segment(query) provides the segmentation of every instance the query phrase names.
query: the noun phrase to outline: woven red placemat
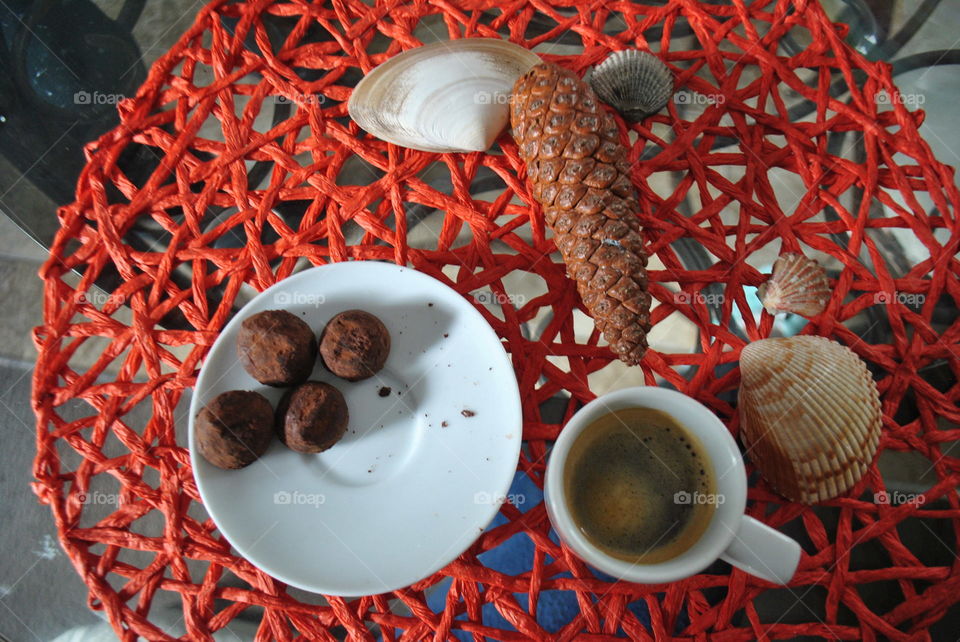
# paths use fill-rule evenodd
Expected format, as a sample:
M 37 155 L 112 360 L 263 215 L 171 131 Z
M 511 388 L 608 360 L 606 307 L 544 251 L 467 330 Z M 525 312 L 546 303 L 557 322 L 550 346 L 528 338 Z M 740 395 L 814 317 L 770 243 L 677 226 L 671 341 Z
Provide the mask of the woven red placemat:
M 565 640 L 580 634 L 739 640 L 807 635 L 847 639 L 918 639 L 960 599 L 960 565 L 936 561 L 904 543 L 902 526 L 916 521 L 957 549 L 959 460 L 943 446 L 959 439 L 960 320 L 934 320 L 938 302 L 960 300 L 960 201 L 951 169 L 935 160 L 917 131 L 924 115 L 899 102 L 887 64 L 868 62 L 844 44 L 845 26 L 832 24 L 815 1 L 712 4 L 675 0 L 656 6 L 627 2 L 486 1 L 440 0 L 412 3 L 336 0 L 330 3 L 212 2 L 152 71 L 137 95 L 120 102 L 121 125 L 90 144 L 74 202 L 59 211 L 61 226 L 41 275 L 45 284 L 43 325 L 37 328 L 33 404 L 37 417 L 36 494 L 53 512 L 61 543 L 88 586 L 92 607 L 103 610 L 121 638 L 171 639 L 151 618 L 151 603 L 164 593 L 180 596 L 186 639 L 205 640 L 250 607 L 264 607 L 257 639 L 331 639 L 335 625 L 362 639 L 377 624 L 384 639 L 449 639 L 454 631 L 502 639 L 548 638 L 536 617 L 538 596 L 549 589 L 574 592 L 581 612 L 555 634 Z M 677 104 L 636 126 L 631 152 L 648 247 L 664 268 L 651 271 L 654 324 L 677 312 L 698 327 L 701 339 L 697 352 L 650 351 L 641 366 L 648 384 L 660 377 L 714 409 L 736 434 L 738 419 L 729 401 L 739 379 L 734 365 L 744 341 L 731 327 L 735 316 L 750 340 L 769 335 L 774 317 L 750 311 L 745 289 L 766 279 L 749 259 L 773 242 L 784 251 L 816 251 L 840 264 L 828 309 L 803 329 L 846 343 L 875 369 L 885 412 L 881 451 L 910 451 L 925 464 L 932 482 L 920 500 L 902 504 L 873 501 L 886 488 L 875 463 L 857 490 L 818 509 L 787 503 L 759 479 L 750 490 L 750 513 L 778 528 L 799 530 L 805 551 L 790 589 L 796 597 L 821 594 L 822 616 L 811 610 L 787 623 L 756 608 L 772 586 L 728 567 L 662 587 L 601 580 L 551 540 L 544 506 L 502 506 L 505 523 L 487 531 L 463 556 L 433 577 L 391 594 L 315 606 L 237 557 L 200 508 L 183 434 L 184 404 L 204 355 L 249 285 L 260 291 L 305 264 L 371 258 L 409 264 L 465 293 L 489 287 L 503 304 L 500 315 L 477 303 L 512 355 L 524 405 L 524 449 L 519 468 L 542 486 L 545 451 L 562 426 L 542 420 L 540 403 L 567 393 L 566 417 L 593 396 L 587 378 L 614 360 L 595 334 L 577 343 L 572 318 L 580 304 L 532 200 L 510 135 L 498 140 L 502 153 L 437 155 L 397 148 L 366 136 L 345 115 L 351 84 L 372 67 L 433 33 L 442 37 L 505 37 L 580 73 L 613 50 L 636 46 L 660 51 L 689 99 L 709 97 L 694 113 Z M 519 531 L 531 538 L 535 551 L 526 572 L 507 576 L 477 560 Z M 889 270 L 877 239 L 893 229 L 913 235 L 928 255 L 903 274 Z M 445 212 L 431 246 L 410 246 L 411 212 L 425 208 Z M 546 293 L 520 305 L 503 281 L 518 272 L 542 281 Z M 847 326 L 866 312 L 880 316 L 892 339 L 870 343 Z M 693 238 L 712 256 L 709 268 L 686 266 L 671 244 Z M 473 198 L 469 187 L 479 174 L 500 177 L 503 193 L 490 201 Z M 828 148 L 828 137 L 845 131 L 865 152 L 863 163 Z M 118 488 L 114 505 L 96 514 L 88 493 L 105 479 Z M 777 172 L 803 184 L 795 203 L 784 209 L 772 178 Z M 882 581 L 896 600 L 884 611 L 867 606 L 861 592 Z M 427 608 L 425 592 L 447 576 L 453 578 L 442 613 Z M 451 189 L 434 188 L 421 174 L 438 163 L 449 173 Z M 256 116 L 283 95 L 290 113 L 271 124 Z M 937 388 L 917 373 L 946 364 L 953 381 Z M 492 604 L 512 627 L 493 628 L 480 617 L 483 604 Z M 553 319 L 533 338 L 521 327 L 547 308 Z M 724 301 L 712 317 L 703 288 L 720 283 Z M 855 562 L 867 546 L 889 561 L 878 569 Z M 343 179 L 349 167 L 368 166 L 370 179 L 359 186 Z M 664 172 L 677 179 L 670 194 L 649 187 Z M 802 119 L 788 111 L 806 99 L 816 107 Z M 645 601 L 650 622 L 642 622 L 628 605 Z M 831 98 L 831 81 L 849 84 L 849 95 Z M 792 55 L 778 45 L 787 33 L 800 45 Z M 582 53 L 566 54 L 571 48 L 546 44 L 559 40 L 582 45 Z M 269 169 L 257 185 L 247 179 L 255 166 Z M 93 365 L 76 365 L 95 344 Z

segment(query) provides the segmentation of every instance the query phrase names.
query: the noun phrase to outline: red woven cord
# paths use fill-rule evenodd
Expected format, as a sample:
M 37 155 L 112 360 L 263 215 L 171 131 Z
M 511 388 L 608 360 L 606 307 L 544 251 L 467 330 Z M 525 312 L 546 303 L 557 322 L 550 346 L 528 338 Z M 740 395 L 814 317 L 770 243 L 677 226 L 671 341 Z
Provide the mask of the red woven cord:
M 139 93 L 120 103 L 121 125 L 88 146 L 74 202 L 59 211 L 61 227 L 44 267 L 44 322 L 34 333 L 39 353 L 32 392 L 37 419 L 36 493 L 51 509 L 63 547 L 90 590 L 90 607 L 103 610 L 121 639 L 172 639 L 152 617 L 151 605 L 163 596 L 180 597 L 187 640 L 206 640 L 253 607 L 263 608 L 257 640 L 332 639 L 335 626 L 362 640 L 376 624 L 386 640 L 451 639 L 454 632 L 508 640 L 550 637 L 535 617 L 542 591 L 573 591 L 582 611 L 555 638 L 601 639 L 623 633 L 634 639 L 746 640 L 807 635 L 846 639 L 918 639 L 960 599 L 960 566 L 930 565 L 903 541 L 898 526 L 912 519 L 941 534 L 944 547 L 958 547 L 960 461 L 943 447 L 960 438 L 960 321 L 932 322 L 939 300 L 960 301 L 960 200 L 950 168 L 936 161 L 917 131 L 924 115 L 898 104 L 878 112 L 875 94 L 895 95 L 888 65 L 867 62 L 843 43 L 847 28 L 831 24 L 817 4 L 801 0 L 717 6 L 679 0 L 657 7 L 621 2 L 577 6 L 556 2 L 433 1 L 408 4 L 340 0 L 327 4 L 213 2 L 151 71 Z M 698 327 L 701 351 L 650 351 L 641 367 L 647 384 L 661 378 L 711 407 L 737 432 L 737 415 L 727 400 L 739 381 L 734 364 L 744 342 L 729 327 L 737 314 L 752 341 L 771 334 L 773 317 L 751 313 L 744 288 L 766 280 L 752 259 L 767 246 L 831 256 L 841 267 L 828 308 L 803 330 L 844 342 L 876 369 L 885 415 L 881 451 L 910 452 L 928 462 L 933 483 L 920 502 L 894 506 L 871 501 L 885 486 L 875 463 L 856 490 L 817 509 L 787 503 L 761 481 L 750 489 L 750 513 L 777 528 L 801 528 L 806 549 L 790 589 L 798 599 L 814 591 L 824 599 L 825 619 L 805 610 L 783 622 L 756 605 L 771 585 L 736 570 L 654 587 L 597 580 L 580 560 L 551 541 L 544 506 L 501 508 L 507 523 L 485 532 L 463 556 L 435 575 L 393 594 L 313 605 L 235 555 L 201 508 L 186 449 L 184 395 L 234 305 L 305 265 L 375 258 L 409 264 L 464 293 L 488 287 L 505 302 L 500 315 L 477 303 L 513 357 L 524 408 L 525 448 L 518 468 L 542 485 L 546 445 L 562 427 L 541 417 L 540 404 L 560 393 L 571 396 L 563 420 L 592 396 L 590 375 L 618 365 L 597 334 L 578 336 L 573 321 L 582 307 L 532 201 L 512 139 L 500 137 L 501 154 L 431 154 L 393 147 L 363 134 L 346 116 L 349 83 L 399 51 L 418 46 L 420 34 L 446 29 L 440 37 L 505 37 L 579 73 L 619 48 L 655 48 L 673 69 L 680 87 L 712 100 L 692 117 L 675 105 L 635 126 L 631 153 L 650 253 L 654 324 L 676 314 Z M 930 255 L 900 277 L 890 273 L 875 238 L 884 229 L 909 231 Z M 485 567 L 477 556 L 524 532 L 536 547 L 529 571 L 513 577 Z M 883 314 L 893 331 L 889 344 L 870 344 L 847 327 L 850 321 L 871 308 Z M 422 205 L 443 212 L 434 243 L 411 242 L 410 208 Z M 873 612 L 859 592 L 874 582 L 892 582 L 904 598 L 886 612 Z M 687 269 L 670 244 L 692 238 L 715 259 L 708 269 Z M 828 133 L 862 139 L 866 163 L 827 153 Z M 122 501 L 97 522 L 85 494 L 106 484 L 116 489 Z M 486 201 L 472 196 L 469 188 L 483 167 L 503 180 L 503 194 Z M 296 105 L 288 117 L 271 126 L 254 118 L 281 94 Z M 543 295 L 522 303 L 509 297 L 515 274 L 539 281 Z M 121 155 L 137 151 L 155 166 L 147 177 L 124 176 Z M 454 578 L 440 614 L 428 608 L 424 593 L 446 577 Z M 723 286 L 722 318 L 714 320 L 699 293 L 711 283 Z M 917 373 L 946 361 L 955 381 L 940 390 Z M 804 185 L 794 204 L 778 197 L 776 174 Z M 818 106 L 810 117 L 791 123 L 787 112 L 800 95 Z M 788 31 L 811 44 L 791 57 L 776 46 Z M 262 186 L 247 186 L 247 168 L 255 161 L 272 165 Z M 515 630 L 484 625 L 481 608 L 490 602 Z M 878 306 L 878 296 L 894 292 L 925 296 L 917 311 L 899 299 Z M 889 566 L 869 569 L 855 559 L 866 548 L 888 556 Z M 584 52 L 568 56 L 549 42 L 578 36 Z M 301 219 L 285 220 L 276 206 L 297 201 L 307 207 Z M 287 26 L 282 45 L 271 45 L 266 16 Z M 832 99 L 828 87 L 839 76 L 851 86 L 849 99 Z M 160 320 L 178 310 L 190 330 L 162 329 Z M 113 270 L 121 283 L 103 295 L 92 284 Z M 439 190 L 427 179 L 429 171 L 448 172 L 452 189 Z M 533 339 L 520 327 L 548 313 L 549 321 Z M 342 177 L 366 164 L 370 180 L 355 186 Z M 651 187 L 666 173 L 679 179 L 670 194 Z M 159 242 L 145 246 L 133 232 L 149 224 Z M 626 606 L 645 601 L 651 622 L 643 623 Z M 917 419 L 897 423 L 904 402 L 915 405 Z M 652 159 L 639 161 L 648 141 L 662 148 Z M 229 208 L 213 227 L 207 215 L 211 207 Z M 77 366 L 83 353 L 100 355 L 91 366 Z M 147 519 L 159 516 L 162 528 L 143 530 Z M 557 26 L 532 33 L 532 19 Z M 327 39 L 307 38 L 312 28 L 326 31 Z M 713 149 L 719 137 L 737 142 Z

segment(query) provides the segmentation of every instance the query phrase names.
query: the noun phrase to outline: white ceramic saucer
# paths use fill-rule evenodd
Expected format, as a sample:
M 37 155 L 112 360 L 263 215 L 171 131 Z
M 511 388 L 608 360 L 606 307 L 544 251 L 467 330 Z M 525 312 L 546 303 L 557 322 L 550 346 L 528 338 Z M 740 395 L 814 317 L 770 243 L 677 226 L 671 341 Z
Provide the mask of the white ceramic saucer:
M 204 504 L 219 529 L 242 556 L 277 579 L 303 589 L 326 594 L 352 596 L 381 593 L 409 585 L 437 571 L 461 554 L 492 520 L 514 477 L 521 443 L 522 419 L 518 389 L 512 365 L 494 331 L 464 297 L 427 275 L 389 263 L 353 261 L 318 267 L 297 274 L 260 293 L 231 320 L 213 345 L 199 375 L 190 410 L 189 440 L 194 474 Z M 247 374 L 236 358 L 236 337 L 242 319 L 264 310 L 284 309 L 302 317 L 318 334 L 333 315 L 355 307 L 379 316 L 392 335 L 392 349 L 383 371 L 370 379 L 350 384 L 326 371 L 319 358 L 312 378 L 336 385 L 346 397 L 351 420 L 345 437 L 331 449 L 315 456 L 295 453 L 276 440 L 258 461 L 241 470 L 221 470 L 204 461 L 195 448 L 194 419 L 202 407 L 220 393 L 235 389 L 259 391 L 275 404 L 284 391 L 263 386 Z

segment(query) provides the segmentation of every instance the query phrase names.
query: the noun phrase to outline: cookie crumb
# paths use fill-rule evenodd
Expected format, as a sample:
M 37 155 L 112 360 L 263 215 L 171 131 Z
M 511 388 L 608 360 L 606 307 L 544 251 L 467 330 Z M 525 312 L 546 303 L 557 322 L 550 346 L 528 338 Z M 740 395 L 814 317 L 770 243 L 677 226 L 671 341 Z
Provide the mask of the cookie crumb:
M 392 388 L 387 386 L 383 386 L 379 388 L 378 395 L 381 397 L 386 397 L 390 395 L 392 391 Z
M 444 333 L 443 336 L 444 338 L 448 338 L 449 337 L 449 333 Z
M 461 413 L 464 417 L 469 418 L 474 416 L 477 414 L 473 411 L 468 409 L 465 409 L 461 411 Z
M 444 427 L 444 428 L 449 426 L 449 425 L 448 421 L 444 420 L 443 422 L 442 420 L 441 426 Z

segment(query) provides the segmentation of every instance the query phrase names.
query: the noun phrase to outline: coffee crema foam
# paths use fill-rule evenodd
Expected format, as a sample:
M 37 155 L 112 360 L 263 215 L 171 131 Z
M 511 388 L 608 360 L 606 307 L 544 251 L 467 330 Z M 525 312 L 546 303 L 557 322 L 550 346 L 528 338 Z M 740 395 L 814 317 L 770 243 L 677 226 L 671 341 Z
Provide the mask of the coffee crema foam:
M 715 503 L 701 501 L 706 497 L 715 497 L 714 470 L 700 442 L 666 412 L 646 408 L 630 408 L 613 411 L 595 420 L 575 440 L 568 455 L 564 475 L 564 490 L 574 523 L 592 544 L 607 554 L 626 561 L 644 563 L 659 563 L 681 555 L 698 541 L 706 530 L 716 509 Z

